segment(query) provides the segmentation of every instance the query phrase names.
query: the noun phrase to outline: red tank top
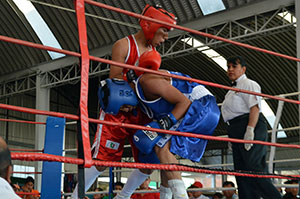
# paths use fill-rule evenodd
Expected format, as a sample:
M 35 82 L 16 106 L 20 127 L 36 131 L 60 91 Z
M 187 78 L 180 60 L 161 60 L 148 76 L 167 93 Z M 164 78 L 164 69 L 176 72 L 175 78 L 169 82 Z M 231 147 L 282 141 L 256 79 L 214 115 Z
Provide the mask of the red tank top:
M 133 65 L 138 66 L 138 59 L 140 55 L 139 54 L 139 49 L 135 39 L 133 35 L 131 35 L 125 38 L 129 39 L 128 40 L 128 52 L 127 56 L 125 60 L 125 64 Z M 127 80 L 126 73 L 127 73 L 129 69 L 125 68 L 124 67 L 122 74 L 123 72 L 123 78 L 126 82 Z M 153 50 L 157 50 L 153 47 L 152 48 Z
M 125 60 L 125 64 L 136 65 L 139 57 L 139 52 L 137 44 L 133 36 L 134 35 L 131 35 L 127 37 L 128 41 L 128 52 L 127 56 Z M 129 69 L 125 68 L 123 68 L 123 78 L 126 82 L 127 80 L 126 73 L 127 73 Z
M 132 36 L 134 35 L 131 35 L 127 37 L 127 38 L 129 42 L 129 46 L 128 51 L 129 51 L 126 58 L 125 62 L 126 64 L 135 65 L 139 57 L 139 50 L 136 42 L 134 37 Z

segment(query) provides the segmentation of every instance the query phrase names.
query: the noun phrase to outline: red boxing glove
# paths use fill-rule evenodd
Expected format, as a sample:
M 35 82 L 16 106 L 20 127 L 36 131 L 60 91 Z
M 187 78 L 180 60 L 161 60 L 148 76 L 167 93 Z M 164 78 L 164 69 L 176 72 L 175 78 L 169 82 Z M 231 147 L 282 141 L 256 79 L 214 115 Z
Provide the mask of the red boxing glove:
M 139 67 L 145 68 L 147 69 L 158 70 L 161 64 L 161 57 L 159 53 L 155 50 L 150 50 L 152 51 L 147 51 L 142 54 L 139 59 Z M 141 71 L 137 71 L 136 69 L 135 73 L 136 71 L 137 76 L 139 76 L 143 74 L 145 72 Z

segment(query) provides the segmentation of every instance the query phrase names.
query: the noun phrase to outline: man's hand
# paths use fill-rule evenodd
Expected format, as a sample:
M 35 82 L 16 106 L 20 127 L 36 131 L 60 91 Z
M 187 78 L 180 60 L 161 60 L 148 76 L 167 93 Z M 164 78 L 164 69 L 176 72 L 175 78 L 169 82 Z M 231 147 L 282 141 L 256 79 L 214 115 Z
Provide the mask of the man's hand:
M 254 140 L 254 127 L 249 126 L 248 125 L 244 136 L 244 140 Z M 253 145 L 254 144 L 251 144 L 245 143 L 244 146 L 247 151 L 249 151 Z

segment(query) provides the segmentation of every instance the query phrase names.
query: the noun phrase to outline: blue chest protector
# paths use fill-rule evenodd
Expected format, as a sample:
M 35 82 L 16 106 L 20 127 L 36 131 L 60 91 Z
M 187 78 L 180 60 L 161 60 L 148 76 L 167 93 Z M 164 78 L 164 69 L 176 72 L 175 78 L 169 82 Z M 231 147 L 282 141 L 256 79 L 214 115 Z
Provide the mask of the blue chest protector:
M 184 132 L 189 132 L 193 133 L 211 135 L 219 122 L 220 112 L 214 97 L 206 88 L 198 83 L 172 78 L 171 84 L 192 101 L 192 103 L 184 117 L 169 130 L 174 130 Z M 199 162 L 205 150 L 207 144 L 207 140 L 196 138 L 180 136 L 174 136 L 166 135 L 163 139 L 156 144 L 162 147 L 171 138 L 171 144 L 170 151 L 184 158 Z M 147 108 L 148 115 L 153 117 L 154 119 L 158 120 L 173 110 L 174 105 L 162 98 L 151 101 L 147 101 L 143 95 L 143 91 L 138 78 L 136 86 L 136 91 L 140 100 Z M 187 77 L 190 76 L 177 72 L 170 71 L 170 73 Z

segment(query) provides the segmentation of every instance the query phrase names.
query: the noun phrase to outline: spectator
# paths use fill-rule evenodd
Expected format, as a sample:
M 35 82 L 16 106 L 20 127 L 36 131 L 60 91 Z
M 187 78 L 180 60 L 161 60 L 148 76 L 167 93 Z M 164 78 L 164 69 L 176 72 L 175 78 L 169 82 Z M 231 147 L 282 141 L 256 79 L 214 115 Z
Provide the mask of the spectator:
M 238 197 L 236 193 L 236 190 L 223 190 L 224 198 L 225 199 L 238 199 Z M 226 188 L 228 188 L 235 187 L 234 183 L 230 181 L 226 181 L 223 183 L 223 187 Z
M 203 191 L 193 191 L 192 194 L 194 199 L 209 199 L 209 198 L 203 195 L 202 192 Z M 190 188 L 203 188 L 203 186 L 201 182 L 197 181 L 195 181 L 194 184 L 191 185 Z
M 104 196 L 104 194 L 102 194 L 98 193 L 100 194 L 95 194 L 93 195 L 93 199 L 102 199 Z M 93 191 L 95 192 L 99 192 L 104 190 L 100 188 L 97 188 Z
M 188 187 L 187 191 L 188 197 L 189 199 L 193 199 L 193 192 L 188 189 L 191 189 L 192 187 L 192 185 Z
M 115 190 L 122 190 L 123 186 L 124 188 L 124 183 L 123 183 L 119 181 L 115 183 L 114 191 Z
M 295 199 L 300 198 L 298 194 L 299 188 L 285 188 L 285 192 L 287 193 L 283 196 L 283 199 Z M 284 183 L 285 184 L 291 185 L 294 184 L 294 185 L 297 184 L 298 186 L 298 181 L 296 180 L 289 180 Z
M 221 193 L 217 192 L 213 195 L 213 199 L 222 199 L 223 197 L 223 195 Z
M 123 189 L 124 185 L 123 183 L 118 181 L 118 183 L 117 181 L 114 185 L 114 190 L 121 191 Z M 101 199 L 108 199 L 109 197 L 109 195 L 105 196 Z M 112 198 L 118 194 L 113 194 L 113 197 L 110 198 Z
M 226 95 L 221 109 L 223 118 L 228 125 L 228 136 L 231 138 L 249 140 L 267 141 L 267 124 L 261 112 L 261 97 L 244 93 L 232 91 L 230 89 Z M 232 148 L 234 167 L 235 170 L 263 172 L 267 172 L 266 158 L 267 152 L 267 147 L 264 145 L 245 143 L 246 144 L 236 143 L 232 143 Z M 260 199 L 261 197 L 265 199 L 277 199 L 282 198 L 278 191 L 272 183 L 270 179 L 262 178 L 255 178 L 236 176 L 236 182 L 237 180 L 239 198 L 244 199 Z M 227 59 L 227 75 L 235 88 L 252 91 L 260 93 L 261 89 L 258 83 L 252 80 L 248 79 L 245 73 L 246 71 L 246 63 L 243 57 L 239 56 L 235 56 Z
M 30 176 L 26 178 L 25 183 L 21 188 L 21 190 L 19 191 L 24 192 L 31 193 L 34 195 L 22 195 L 21 197 L 24 199 L 38 199 L 39 197 L 40 196 L 36 195 L 40 193 L 36 190 L 34 190 L 34 179 Z
M 0 137 L 0 194 L 1 198 L 10 199 L 20 199 L 20 198 L 14 191 L 11 185 L 9 184 L 11 183 L 10 176 L 12 172 L 12 168 L 10 151 L 6 143 L 2 137 Z
M 158 199 L 160 198 L 160 194 L 158 193 L 136 193 L 131 196 L 131 199 Z M 149 184 L 151 181 L 150 177 L 148 177 L 140 186 L 139 190 L 152 190 L 149 186 Z
M 11 186 L 12 186 L 14 191 L 17 192 L 19 192 L 21 188 L 20 187 L 18 184 L 11 184 Z

